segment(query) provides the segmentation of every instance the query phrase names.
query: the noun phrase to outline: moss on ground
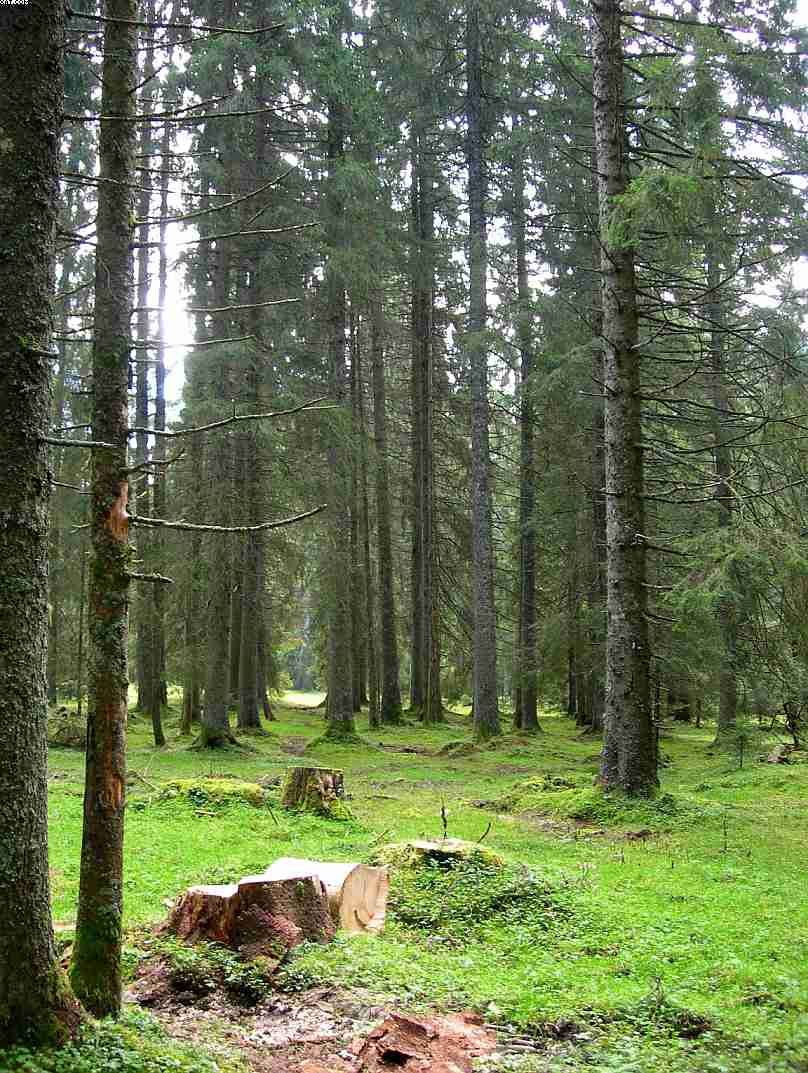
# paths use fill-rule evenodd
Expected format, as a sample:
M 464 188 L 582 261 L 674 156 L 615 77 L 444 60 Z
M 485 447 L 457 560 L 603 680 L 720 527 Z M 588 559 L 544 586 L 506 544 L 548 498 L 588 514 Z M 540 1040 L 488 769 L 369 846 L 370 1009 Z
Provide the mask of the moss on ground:
M 209 806 L 219 806 L 238 803 L 245 804 L 258 808 L 263 808 L 272 801 L 269 792 L 258 784 L 237 779 L 202 777 L 170 780 L 162 785 L 158 798 L 163 801 L 181 798 L 198 807 Z

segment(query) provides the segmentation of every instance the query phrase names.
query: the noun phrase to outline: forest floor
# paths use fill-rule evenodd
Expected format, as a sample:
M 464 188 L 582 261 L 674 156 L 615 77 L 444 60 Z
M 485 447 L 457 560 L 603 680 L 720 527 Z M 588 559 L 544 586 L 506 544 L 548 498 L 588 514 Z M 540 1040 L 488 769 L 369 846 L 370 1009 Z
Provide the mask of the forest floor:
M 296 1072 L 303 1058 L 327 1058 L 390 1011 L 474 1010 L 498 1028 L 501 1045 L 480 1067 L 485 1073 L 595 1073 L 808 1073 L 808 754 L 786 765 L 761 762 L 773 743 L 748 737 L 742 752 L 711 754 L 712 727 L 669 726 L 661 734 L 661 790 L 657 800 L 633 805 L 593 790 L 600 745 L 558 712 L 542 713 L 543 733 L 533 738 L 509 734 L 486 746 L 470 747 L 468 716 L 450 713 L 448 724 L 426 730 L 418 724 L 370 732 L 359 718 L 364 744 L 347 747 L 315 742 L 324 728 L 318 695 L 286 694 L 264 736 L 244 737 L 245 749 L 203 754 L 177 736 L 177 711 L 167 712 L 168 748 L 154 750 L 147 721 L 135 716 L 130 725 L 125 877 L 127 997 L 143 996 L 142 976 L 161 963 L 192 982 L 145 1012 L 134 1002 L 119 1027 L 103 1026 L 88 1044 L 52 1060 L 0 1053 L 0 1069 L 89 1073 L 109 1068 L 128 1073 Z M 382 936 L 339 937 L 329 946 L 302 946 L 267 988 L 233 954 L 187 951 L 152 934 L 176 895 L 194 883 L 221 883 L 263 870 L 277 856 L 296 856 L 327 860 L 369 860 L 380 843 L 443 836 L 442 808 L 449 836 L 479 841 L 505 858 L 506 872 L 472 868 L 448 880 L 444 872 L 393 883 L 390 912 Z M 68 941 L 77 898 L 81 828 L 83 755 L 78 750 L 50 750 L 52 886 L 57 931 Z M 227 780 L 258 781 L 276 795 L 277 777 L 290 766 L 313 764 L 342 768 L 353 821 L 336 822 L 254 805 L 226 793 Z M 195 787 L 165 794 L 168 781 L 196 779 Z

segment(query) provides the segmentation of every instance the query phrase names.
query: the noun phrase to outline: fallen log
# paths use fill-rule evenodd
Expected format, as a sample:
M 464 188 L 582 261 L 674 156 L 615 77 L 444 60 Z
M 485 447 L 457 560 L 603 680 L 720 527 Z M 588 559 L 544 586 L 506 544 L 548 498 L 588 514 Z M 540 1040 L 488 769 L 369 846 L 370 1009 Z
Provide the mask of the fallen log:
M 349 863 L 326 862 L 292 858 L 282 858 L 275 861 L 266 872 L 266 876 L 275 879 L 285 879 L 303 875 L 316 877 L 325 885 L 332 917 L 337 926 L 350 933 L 378 933 L 384 925 L 389 888 L 388 870 L 384 867 L 374 867 L 353 862 Z

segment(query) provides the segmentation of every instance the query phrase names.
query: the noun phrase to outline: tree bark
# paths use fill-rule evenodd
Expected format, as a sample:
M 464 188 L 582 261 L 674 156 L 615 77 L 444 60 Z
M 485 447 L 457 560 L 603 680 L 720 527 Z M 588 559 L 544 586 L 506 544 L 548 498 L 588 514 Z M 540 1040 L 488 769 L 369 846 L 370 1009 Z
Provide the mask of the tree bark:
M 326 272 L 328 350 L 332 393 L 341 422 L 333 431 L 328 453 L 331 493 L 328 515 L 329 524 L 328 543 L 328 680 L 327 735 L 339 738 L 355 735 L 351 649 L 351 567 L 349 502 L 351 478 L 351 462 L 347 437 L 350 421 L 347 393 L 345 342 L 346 310 L 345 290 L 339 258 L 345 246 L 343 198 L 339 188 L 348 114 L 347 106 L 341 96 L 335 94 L 328 99 L 326 229 L 329 254 Z M 341 3 L 332 17 L 331 32 L 336 42 L 340 41 L 347 18 Z
M 484 152 L 485 126 L 483 118 L 483 93 L 478 0 L 469 0 L 466 11 L 467 123 L 466 153 L 468 172 L 470 286 L 468 328 L 465 341 L 471 369 L 472 513 L 473 590 L 474 594 L 473 683 L 473 713 L 475 736 L 484 740 L 500 733 L 497 686 L 496 623 L 494 596 L 491 491 L 490 484 L 486 277 L 487 273 L 487 239 L 485 209 L 486 186 Z
M 715 242 L 709 244 L 705 253 L 707 277 L 707 296 L 705 314 L 708 325 L 711 396 L 714 410 L 713 425 L 713 451 L 716 480 L 714 496 L 717 507 L 717 521 L 726 541 L 730 539 L 733 524 L 734 498 L 731 482 L 732 470 L 731 449 L 726 441 L 731 410 L 725 375 L 724 340 L 724 311 L 720 293 L 721 273 Z M 723 746 L 734 731 L 737 720 L 737 662 L 738 616 L 736 601 L 732 593 L 736 581 L 730 567 L 730 576 L 725 582 L 725 589 L 720 598 L 717 611 L 722 647 L 719 666 L 719 710 L 714 746 Z M 711 230 L 717 227 L 714 211 L 711 205 L 710 218 Z
M 362 703 L 367 703 L 367 691 L 366 687 L 368 627 L 365 620 L 366 602 L 365 577 L 363 566 L 363 551 L 361 545 L 361 514 L 359 441 L 362 435 L 359 417 L 359 406 L 361 355 L 358 316 L 352 299 L 349 314 L 350 364 L 350 397 L 354 448 L 352 456 L 350 515 L 351 595 L 352 672 L 353 709 L 355 713 L 361 712 Z
M 48 872 L 46 713 L 47 709 L 45 665 L 48 624 L 48 569 L 49 472 L 45 438 L 49 427 L 50 387 L 49 365 L 58 165 L 58 142 L 61 113 L 64 7 L 53 0 L 37 4 L 0 7 L 0 63 L 4 84 L 0 105 L 0 315 L 0 563 L 0 861 L 0 1048 L 21 1044 L 35 1047 L 63 1042 L 77 1026 L 78 1009 L 61 971 L 53 940 Z
M 228 645 L 231 603 L 231 575 L 227 569 L 216 569 L 216 561 L 222 550 L 222 536 L 212 533 L 208 538 L 208 559 L 211 569 L 208 585 L 207 643 L 207 669 L 204 706 L 200 726 L 200 746 L 207 748 L 216 748 L 234 741 L 228 715 L 230 666 Z M 220 490 L 226 488 L 229 475 L 227 433 L 219 432 L 211 445 L 210 478 L 212 485 Z M 228 525 L 229 513 L 225 497 L 221 496 L 219 511 L 222 524 Z
M 600 781 L 606 789 L 621 789 L 631 795 L 650 795 L 658 785 L 656 748 L 650 701 L 648 626 L 646 616 L 646 576 L 640 371 L 633 248 L 615 239 L 612 228 L 614 199 L 625 192 L 628 180 L 627 147 L 623 85 L 624 76 L 619 3 L 615 0 L 593 0 L 594 122 L 599 198 L 602 316 L 604 352 L 607 573 L 607 622 L 605 722 Z
M 150 171 L 144 170 L 140 175 L 137 198 L 138 234 L 138 247 L 136 259 L 136 339 L 142 345 L 150 339 L 150 316 L 147 309 L 150 284 L 150 213 L 152 198 Z M 135 590 L 132 616 L 135 635 L 135 679 L 137 687 L 135 710 L 149 713 L 154 686 L 152 595 L 149 587 L 142 586 Z M 143 467 L 148 459 L 148 436 L 144 430 L 136 434 L 134 458 L 135 465 L 141 468 L 130 485 L 130 503 L 133 514 L 151 514 L 149 475 Z M 148 350 L 138 350 L 135 371 L 135 425 L 142 430 L 149 426 Z M 151 113 L 154 75 L 154 35 L 152 27 L 144 32 L 143 90 L 140 95 L 139 110 L 144 114 Z M 144 123 L 140 129 L 139 158 L 144 169 L 151 168 L 153 151 L 152 124 Z M 135 542 L 138 558 L 146 562 L 151 562 L 152 533 L 144 527 L 137 532 Z M 154 1 L 149 0 L 144 9 L 145 21 L 154 23 Z
M 121 1003 L 121 939 L 123 847 L 126 772 L 125 747 L 128 678 L 127 655 L 129 576 L 127 445 L 131 288 L 131 257 L 135 128 L 129 117 L 135 108 L 137 0 L 109 0 L 106 11 L 101 111 L 108 118 L 101 123 L 99 151 L 101 182 L 98 192 L 93 358 L 93 438 L 113 446 L 92 451 L 91 516 L 92 555 L 88 601 L 90 671 L 83 831 L 78 908 L 71 977 L 75 991 L 90 1011 L 99 1016 L 119 1014 Z
M 520 532 L 520 560 L 516 726 L 523 731 L 532 732 L 538 731 L 536 567 L 536 544 L 535 521 L 536 479 L 534 453 L 535 413 L 533 376 L 533 334 L 526 246 L 526 216 L 523 147 L 517 143 L 512 160 L 513 206 L 512 224 L 515 243 L 518 293 L 517 336 L 521 361 L 520 376 L 520 485 L 519 508 Z M 518 118 L 514 116 L 514 135 L 519 131 Z
M 386 397 L 381 297 L 377 293 L 371 296 L 371 348 L 375 450 L 375 482 L 378 542 L 381 642 L 381 693 L 380 720 L 383 725 L 393 725 L 401 722 L 401 694 L 400 687 L 396 608 L 394 585 L 387 441 Z
M 161 140 L 161 181 L 158 278 L 158 315 L 157 348 L 155 366 L 155 429 L 166 430 L 165 378 L 166 374 L 165 351 L 166 332 L 165 309 L 167 298 L 168 265 L 167 238 L 168 193 L 170 138 L 170 125 L 165 123 Z M 149 661 L 151 678 L 148 700 L 148 710 L 151 718 L 154 743 L 158 749 L 166 744 L 162 724 L 162 712 L 165 690 L 165 646 L 164 591 L 161 585 L 154 583 L 151 587 L 150 634 L 151 651 Z M 152 458 L 155 463 L 152 480 L 152 500 L 155 517 L 164 517 L 166 512 L 166 469 L 158 464 L 165 459 L 165 438 L 156 436 Z M 161 567 L 164 551 L 164 539 L 161 529 L 155 529 L 151 538 L 152 560 L 157 568 Z

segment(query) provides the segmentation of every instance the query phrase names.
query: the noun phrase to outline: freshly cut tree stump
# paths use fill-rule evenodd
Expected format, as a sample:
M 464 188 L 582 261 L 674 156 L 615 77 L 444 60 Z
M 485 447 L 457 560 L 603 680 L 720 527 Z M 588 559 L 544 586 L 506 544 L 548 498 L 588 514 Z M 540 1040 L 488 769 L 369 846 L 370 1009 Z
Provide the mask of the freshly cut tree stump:
M 238 885 L 239 915 L 255 905 L 270 917 L 286 921 L 298 929 L 299 935 L 291 945 L 304 941 L 322 942 L 332 939 L 336 929 L 332 918 L 325 884 L 312 874 L 281 878 L 274 877 L 266 873 L 242 878 Z
M 219 886 L 200 886 L 191 888 L 179 897 L 166 922 L 159 928 L 158 932 L 172 932 L 189 944 L 203 940 L 218 942 L 240 951 L 247 957 L 265 956 L 279 962 L 291 948 L 304 940 L 322 942 L 332 940 L 336 930 L 325 885 L 320 879 L 311 874 L 281 879 L 260 875 L 244 877 L 238 884 Z
M 384 867 L 374 867 L 356 863 L 340 863 L 291 858 L 280 858 L 271 865 L 265 875 L 271 879 L 280 879 L 302 876 L 314 876 L 325 885 L 332 917 L 337 926 L 350 933 L 378 933 L 384 925 L 389 889 L 388 869 Z
M 237 884 L 196 886 L 189 889 L 177 899 L 167 921 L 159 927 L 158 932 L 170 931 L 189 944 L 202 940 L 213 941 L 230 944 L 237 908 L 236 896 L 238 891 Z
M 350 816 L 350 812 L 343 802 L 344 794 L 343 772 L 333 769 L 300 767 L 291 769 L 286 775 L 281 798 L 281 806 L 288 809 L 296 809 L 315 813 L 333 818 L 345 818 Z

